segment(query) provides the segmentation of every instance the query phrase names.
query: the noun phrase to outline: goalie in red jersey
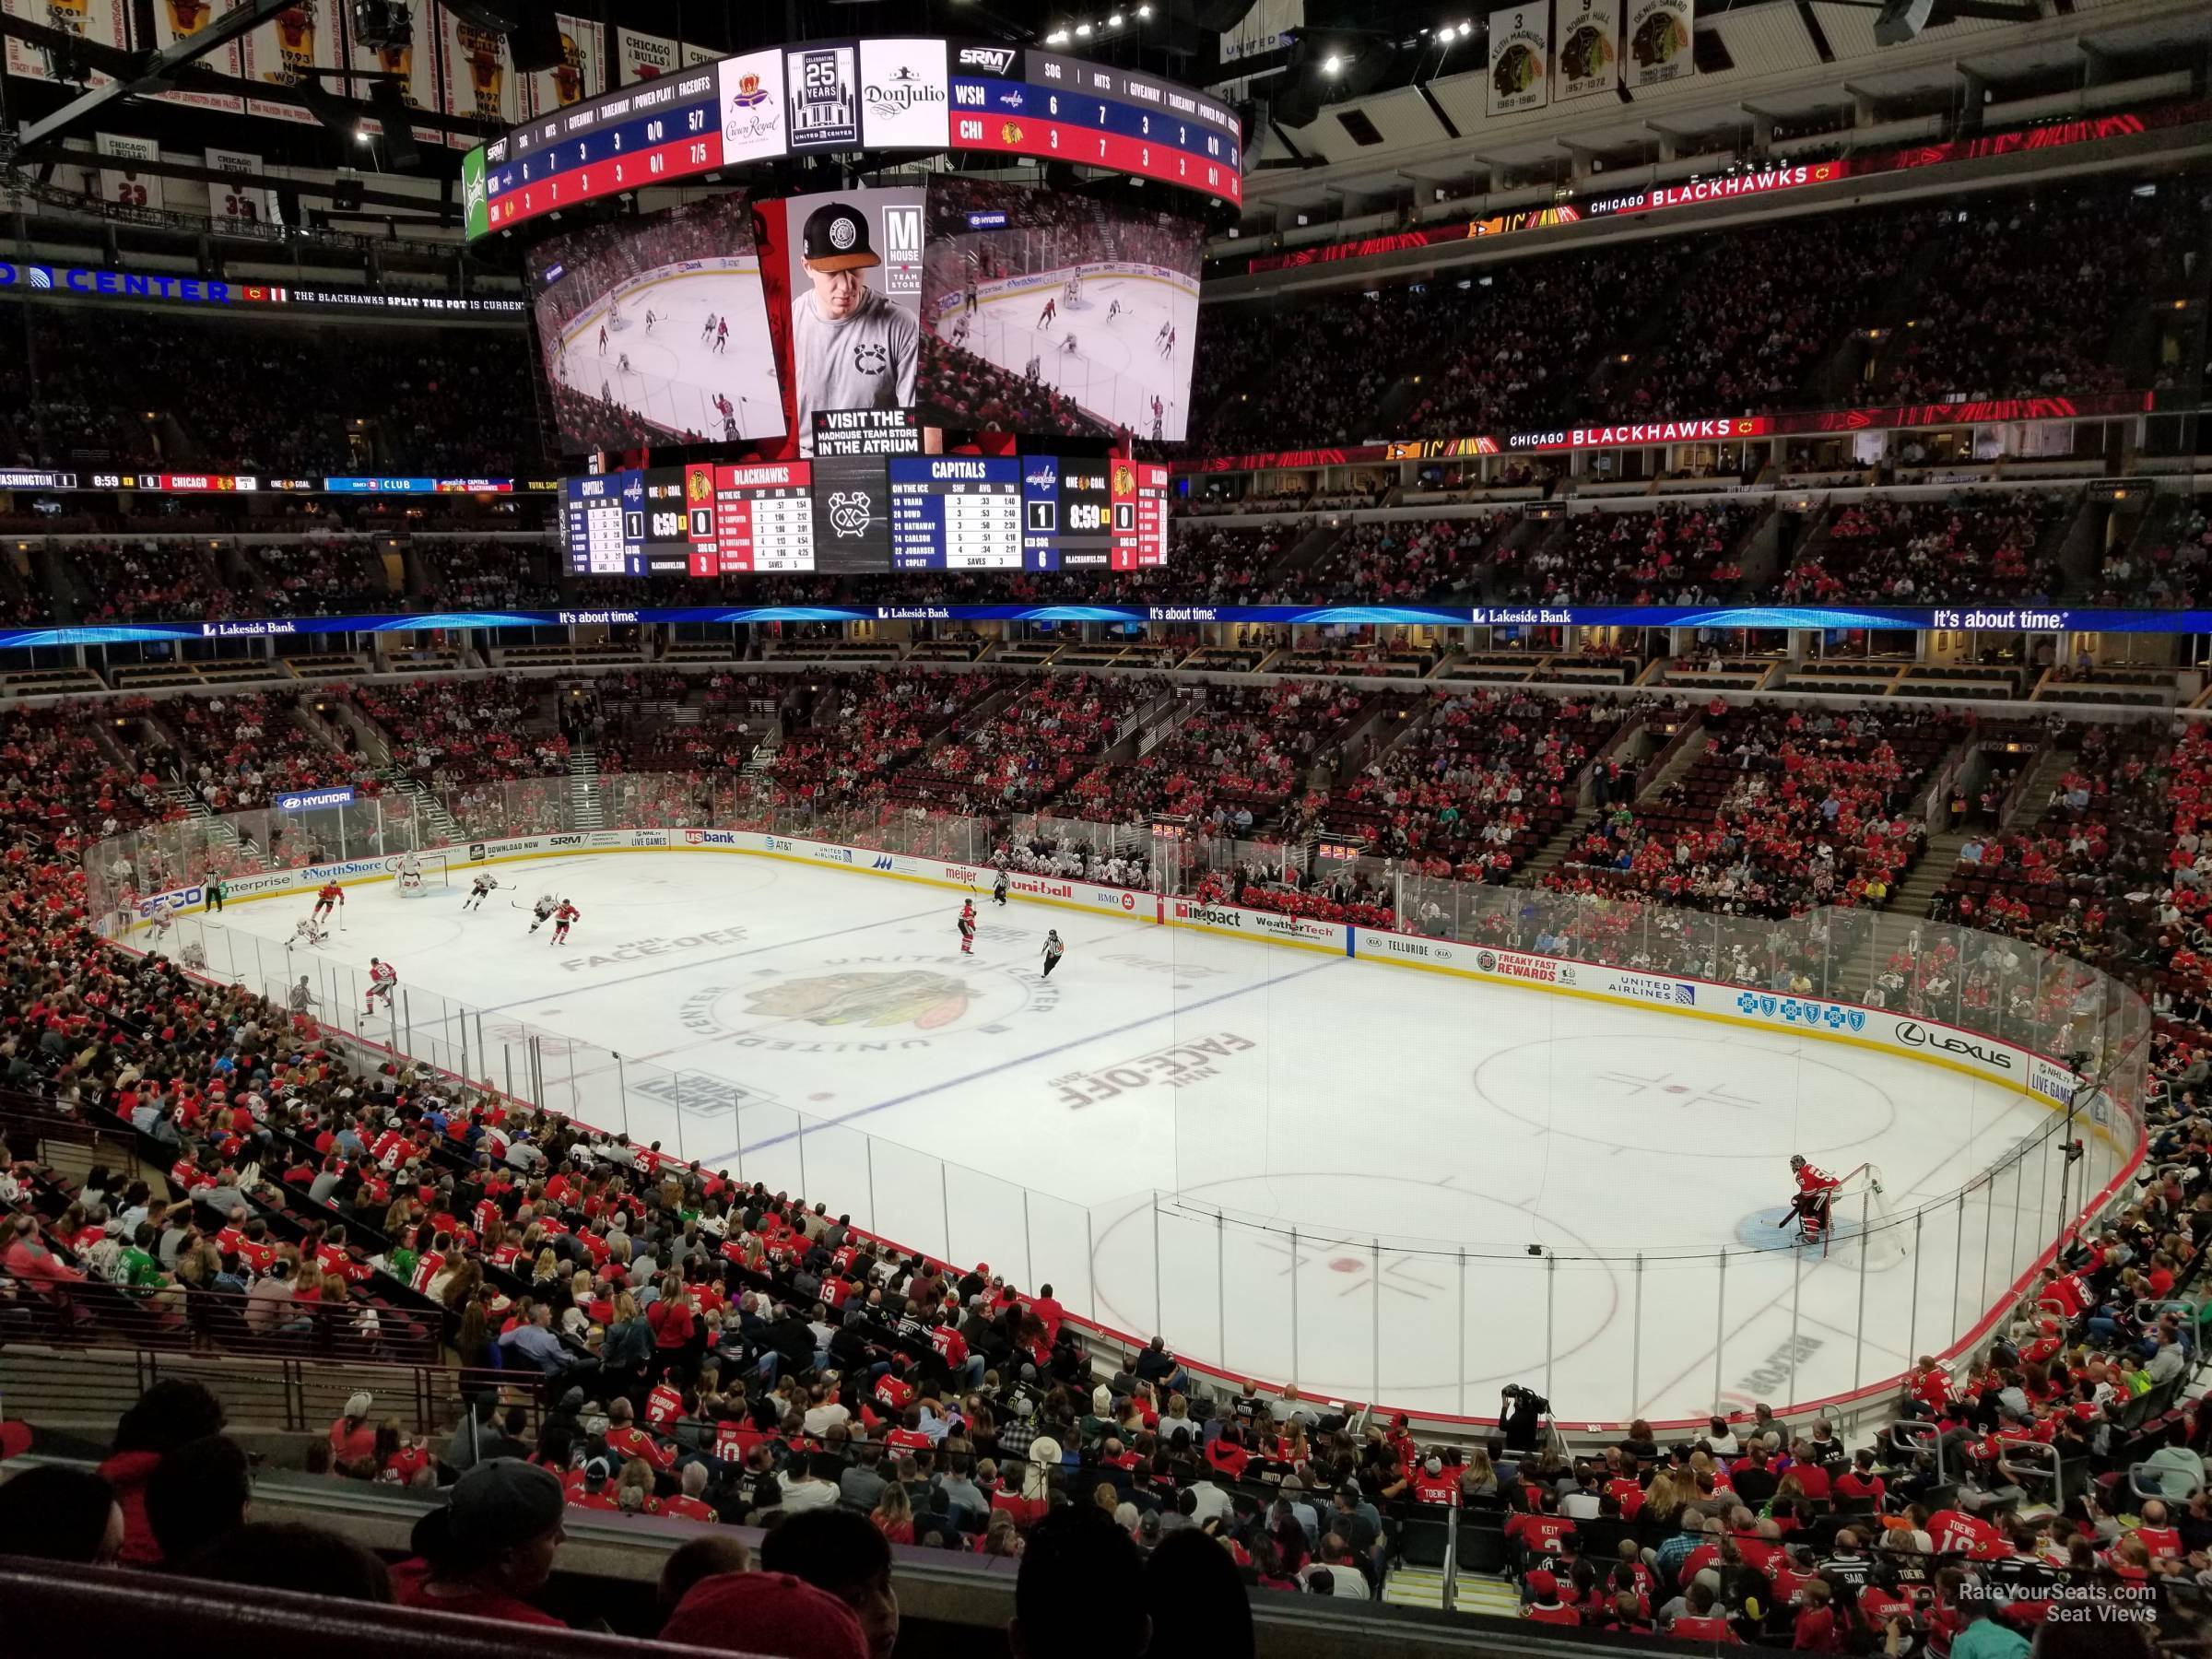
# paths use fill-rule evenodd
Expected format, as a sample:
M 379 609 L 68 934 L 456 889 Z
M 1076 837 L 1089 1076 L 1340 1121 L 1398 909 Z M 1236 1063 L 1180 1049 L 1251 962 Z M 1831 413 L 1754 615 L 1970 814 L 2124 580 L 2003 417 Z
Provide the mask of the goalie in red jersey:
M 1842 1184 L 1841 1179 L 1818 1169 L 1801 1155 L 1792 1155 L 1791 1165 L 1797 1190 L 1791 1202 L 1790 1212 L 1797 1220 L 1799 1243 L 1825 1243 L 1830 1228 L 1833 1194 Z

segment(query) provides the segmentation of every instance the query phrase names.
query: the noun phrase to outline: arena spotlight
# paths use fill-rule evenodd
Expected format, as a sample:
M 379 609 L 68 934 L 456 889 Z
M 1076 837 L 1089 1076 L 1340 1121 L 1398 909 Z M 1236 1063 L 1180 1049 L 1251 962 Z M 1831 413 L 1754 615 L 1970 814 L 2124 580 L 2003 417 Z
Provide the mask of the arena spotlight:
M 1093 26 L 1088 22 L 1080 22 L 1076 27 L 1075 33 L 1079 38 L 1088 38 L 1093 33 Z
M 1333 76 L 1338 74 L 1343 66 L 1343 60 L 1340 54 L 1331 53 L 1324 60 L 1322 66 L 1325 73 Z

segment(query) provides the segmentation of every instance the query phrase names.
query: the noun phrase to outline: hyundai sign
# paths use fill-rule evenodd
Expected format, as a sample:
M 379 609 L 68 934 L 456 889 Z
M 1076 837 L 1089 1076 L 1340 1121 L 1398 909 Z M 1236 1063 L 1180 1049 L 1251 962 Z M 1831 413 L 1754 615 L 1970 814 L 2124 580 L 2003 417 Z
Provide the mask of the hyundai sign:
M 280 812 L 296 812 L 317 808 L 344 806 L 354 803 L 355 792 L 351 786 L 343 786 L 277 795 L 275 804 Z

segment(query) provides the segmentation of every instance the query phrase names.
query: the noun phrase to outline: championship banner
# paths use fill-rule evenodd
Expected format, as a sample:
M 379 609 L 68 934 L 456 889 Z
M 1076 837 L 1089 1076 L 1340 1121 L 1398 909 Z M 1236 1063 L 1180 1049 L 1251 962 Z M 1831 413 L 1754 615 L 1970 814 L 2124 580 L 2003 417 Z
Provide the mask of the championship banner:
M 340 0 L 311 0 L 287 8 L 246 37 L 243 48 L 243 72 L 249 80 L 271 86 L 296 87 L 308 77 L 308 71 L 338 69 L 341 37 Z M 248 113 L 303 124 L 315 124 L 315 118 L 299 104 L 247 98 Z M 335 92 L 336 87 L 327 80 L 317 83 Z
M 1559 44 L 1554 69 L 1552 101 L 1560 102 L 1614 90 L 1619 75 L 1620 0 L 1559 0 L 1557 25 Z
M 208 181 L 209 218 L 218 224 L 267 224 L 276 221 L 272 194 L 266 187 L 242 182 L 242 179 L 264 174 L 263 158 L 253 154 L 210 147 L 206 152 L 206 166 L 212 171 L 242 176 L 241 182 Z
M 96 135 L 96 151 L 104 161 L 100 171 L 100 194 L 102 200 L 125 206 L 159 211 L 164 207 L 163 179 L 158 174 L 136 171 L 131 163 L 159 161 L 159 145 L 156 140 L 99 132 Z
M 82 38 L 102 46 L 122 49 L 127 45 L 126 0 L 0 0 L 0 12 L 12 18 Z M 5 67 L 6 74 L 49 82 L 62 80 L 60 69 L 48 49 L 10 36 L 6 39 Z M 112 76 L 94 72 L 88 84 L 94 87 L 112 85 Z
M 201 33 L 222 14 L 235 8 L 240 0 L 211 4 L 209 0 L 157 0 L 153 7 L 155 45 L 163 51 Z M 236 114 L 245 112 L 246 100 L 237 95 L 199 90 L 179 90 L 154 94 L 160 101 Z M 233 40 L 198 60 L 200 65 L 219 74 L 235 78 L 243 76 L 242 46 Z
M 412 39 L 404 45 L 370 47 L 349 40 L 349 67 L 359 75 L 395 76 L 403 98 L 408 106 L 432 115 L 441 108 L 435 65 L 438 8 L 431 0 L 400 0 L 412 18 Z M 368 84 L 356 77 L 348 80 L 347 95 L 364 101 L 371 94 Z M 414 137 L 425 142 L 442 142 L 445 136 L 438 128 L 414 127 Z M 382 124 L 370 119 L 363 124 L 372 134 L 382 135 Z
M 556 14 L 563 62 L 549 71 L 525 73 L 523 78 L 526 118 L 537 118 L 607 90 L 605 27 L 601 22 Z
M 679 44 L 680 65 L 687 68 L 716 61 L 724 54 L 715 50 L 687 41 Z
M 616 28 L 619 85 L 628 85 L 674 73 L 682 65 L 678 42 L 673 39 L 653 35 L 624 27 Z
M 1535 0 L 1535 4 L 1493 11 L 1489 20 L 1489 76 L 1487 113 L 1493 116 L 1541 108 L 1548 101 L 1549 70 L 1549 0 Z
M 459 17 L 441 6 L 439 9 L 443 110 L 459 120 L 503 129 L 519 124 L 521 104 L 519 82 L 506 37 L 485 29 Z M 458 134 L 448 136 L 453 147 L 473 148 L 474 139 Z
M 1661 84 L 1696 74 L 1692 45 L 1695 0 L 1630 0 L 1625 79 L 1631 88 Z

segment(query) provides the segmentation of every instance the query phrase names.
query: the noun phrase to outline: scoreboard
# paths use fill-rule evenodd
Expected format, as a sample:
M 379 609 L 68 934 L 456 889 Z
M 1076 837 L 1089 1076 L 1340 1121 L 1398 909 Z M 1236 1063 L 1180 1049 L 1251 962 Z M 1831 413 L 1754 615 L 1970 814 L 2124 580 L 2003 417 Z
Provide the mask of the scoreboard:
M 1159 181 L 1232 204 L 1241 202 L 1242 134 L 1232 107 L 1217 98 L 1160 77 L 1037 50 L 936 38 L 830 41 L 756 51 L 690 67 L 564 107 L 471 152 L 463 171 L 468 236 L 485 235 L 592 199 L 796 155 L 853 150 L 981 151 L 1076 163 Z
M 564 482 L 564 539 L 570 571 L 580 576 L 685 572 L 701 579 L 752 574 L 1153 568 L 1167 563 L 1168 468 L 1122 458 L 853 455 L 747 464 L 699 463 L 570 478 Z

